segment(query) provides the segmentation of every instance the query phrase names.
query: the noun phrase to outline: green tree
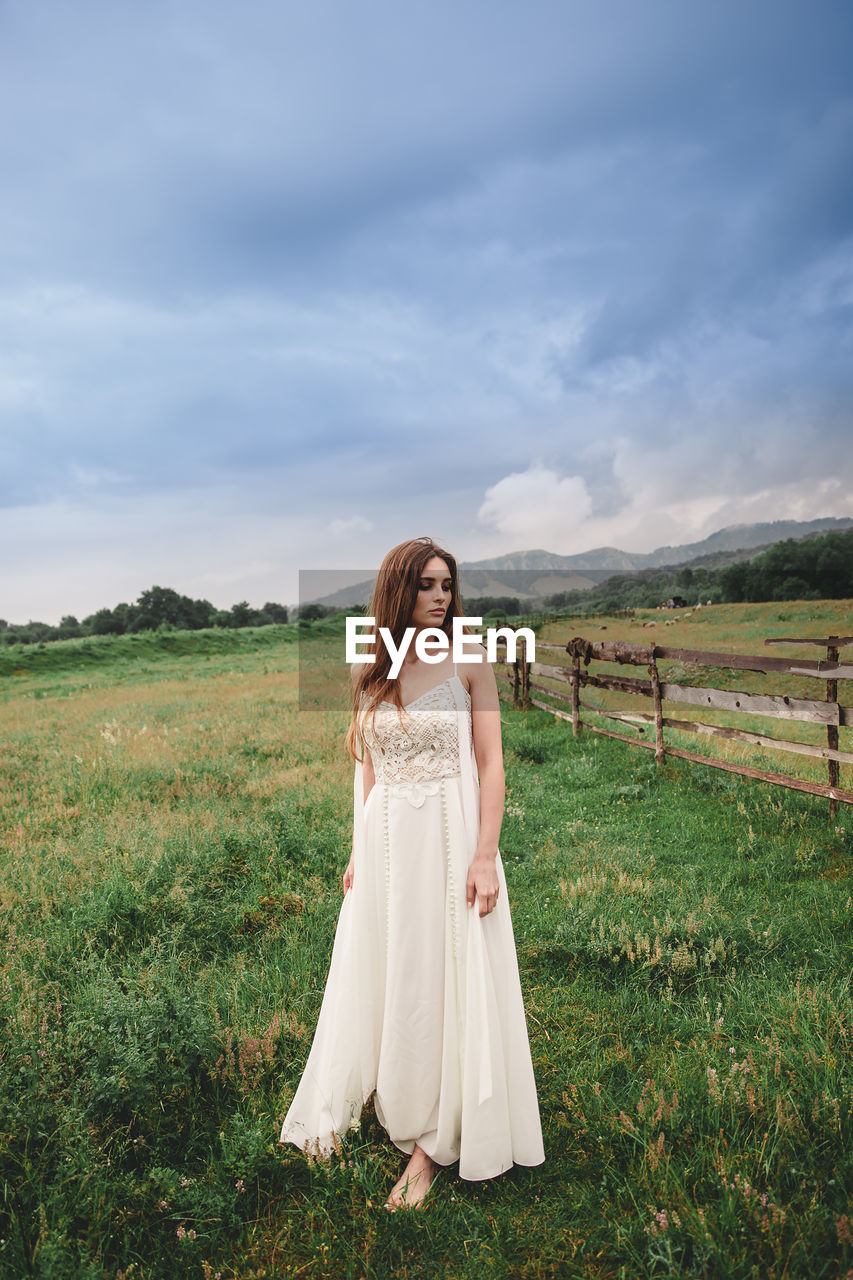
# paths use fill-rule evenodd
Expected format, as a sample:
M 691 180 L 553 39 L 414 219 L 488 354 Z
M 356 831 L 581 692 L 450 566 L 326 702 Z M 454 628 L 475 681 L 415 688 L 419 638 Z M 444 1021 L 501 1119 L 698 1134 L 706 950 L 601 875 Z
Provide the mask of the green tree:
M 853 594 L 853 530 L 843 530 L 801 540 L 787 539 L 776 544 L 750 561 L 739 561 L 720 570 L 717 576 L 717 586 L 721 599 L 728 602 L 828 598 L 842 598 Z
M 113 610 L 105 607 L 84 619 L 84 626 L 89 633 L 94 635 L 123 634 L 124 626 L 122 619 L 115 616 Z
M 172 589 L 155 586 L 140 593 L 137 602 L 137 613 L 133 626 L 134 631 L 147 630 L 154 630 L 163 622 L 178 623 L 182 618 L 181 596 Z
M 213 625 L 212 621 L 217 611 L 211 602 L 205 599 L 188 600 L 185 609 L 186 624 L 189 629 L 204 629 Z
M 232 606 L 230 613 L 231 619 L 230 626 L 235 629 L 252 625 L 255 612 L 246 600 Z
M 287 607 L 277 603 L 272 602 L 268 602 L 263 605 L 262 612 L 274 623 L 287 623 L 289 619 Z

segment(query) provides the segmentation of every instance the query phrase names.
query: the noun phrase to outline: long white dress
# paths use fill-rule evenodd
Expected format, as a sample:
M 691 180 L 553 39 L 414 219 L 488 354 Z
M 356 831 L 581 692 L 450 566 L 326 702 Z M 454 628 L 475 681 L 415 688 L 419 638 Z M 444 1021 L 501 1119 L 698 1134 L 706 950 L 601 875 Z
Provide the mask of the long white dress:
M 354 883 L 342 902 L 321 1011 L 305 1069 L 282 1126 L 280 1142 L 328 1155 L 335 1135 L 357 1125 L 362 1107 L 373 1092 L 376 1115 L 397 1147 L 410 1154 L 416 1142 L 439 1165 L 458 1163 L 462 1179 L 493 1178 L 516 1164 L 531 1166 L 544 1161 L 541 1126 L 504 872 L 498 853 L 499 894 L 495 910 L 483 917 L 466 902 L 467 873 L 476 849 L 479 827 L 479 782 L 473 750 L 471 699 L 454 668 L 454 675 L 409 704 L 400 718 L 395 704 L 379 705 L 374 723 L 363 714 L 359 729 L 374 763 L 375 785 L 364 803 L 362 765 L 356 762 L 354 782 Z

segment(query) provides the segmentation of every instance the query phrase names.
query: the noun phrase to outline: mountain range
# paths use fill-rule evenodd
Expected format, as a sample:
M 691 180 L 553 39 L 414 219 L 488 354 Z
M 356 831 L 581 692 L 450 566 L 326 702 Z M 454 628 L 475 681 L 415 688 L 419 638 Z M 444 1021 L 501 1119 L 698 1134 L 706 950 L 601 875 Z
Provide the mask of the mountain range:
M 533 604 L 547 595 L 566 590 L 583 590 L 599 584 L 610 574 L 650 568 L 677 568 L 689 564 L 701 564 L 710 568 L 754 557 L 775 543 L 789 538 L 800 539 L 853 526 L 853 518 L 828 517 L 804 522 L 790 520 L 726 526 L 701 541 L 677 546 L 664 545 L 648 553 L 633 553 L 610 547 L 600 547 L 572 555 L 560 555 L 543 549 L 523 550 L 474 562 L 459 562 L 460 586 L 462 598 L 484 596 L 516 596 Z M 365 604 L 369 600 L 376 574 L 325 595 L 310 597 L 320 603 L 339 609 Z

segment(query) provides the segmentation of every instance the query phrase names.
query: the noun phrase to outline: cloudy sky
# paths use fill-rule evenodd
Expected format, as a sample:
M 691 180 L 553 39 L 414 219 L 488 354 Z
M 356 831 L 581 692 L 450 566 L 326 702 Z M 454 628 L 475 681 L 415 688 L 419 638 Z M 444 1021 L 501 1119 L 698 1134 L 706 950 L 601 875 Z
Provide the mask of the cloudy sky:
M 853 74 L 853 10 L 846 0 L 324 0 L 0 0 L 0 576 L 0 617 L 53 621 L 133 598 L 155 582 L 224 605 L 296 600 L 298 569 L 371 568 L 401 539 L 429 533 L 465 561 L 536 546 L 567 554 L 607 543 L 638 551 L 699 538 L 731 522 L 853 514 Z

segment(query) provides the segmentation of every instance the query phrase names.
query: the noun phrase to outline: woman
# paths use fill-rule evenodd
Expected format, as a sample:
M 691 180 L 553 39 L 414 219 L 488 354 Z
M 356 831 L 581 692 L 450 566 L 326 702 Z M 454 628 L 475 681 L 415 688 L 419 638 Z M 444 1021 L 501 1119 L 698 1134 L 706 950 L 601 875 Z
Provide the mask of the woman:
M 457 669 L 449 652 L 453 616 L 462 617 L 455 558 L 425 537 L 399 544 L 382 561 L 370 608 L 377 630 L 387 627 L 398 650 L 406 629 L 441 631 L 448 637 L 448 651 L 422 662 L 411 642 L 397 678 L 390 678 L 391 654 L 378 640 L 373 663 L 353 665 L 352 716 L 346 744 L 355 760 L 353 850 L 343 881 L 344 894 L 321 1011 L 305 1070 L 283 1124 L 280 1141 L 328 1154 L 347 1127 L 356 1127 L 363 1103 L 374 1093 L 376 1115 L 395 1145 L 411 1157 L 385 1208 L 422 1205 L 437 1168 L 459 1162 L 460 1177 L 488 1179 L 517 1164 L 536 1165 L 545 1158 L 504 873 L 497 844 L 505 801 L 499 702 L 494 674 L 480 645 L 468 639 L 465 650 L 482 658 Z

